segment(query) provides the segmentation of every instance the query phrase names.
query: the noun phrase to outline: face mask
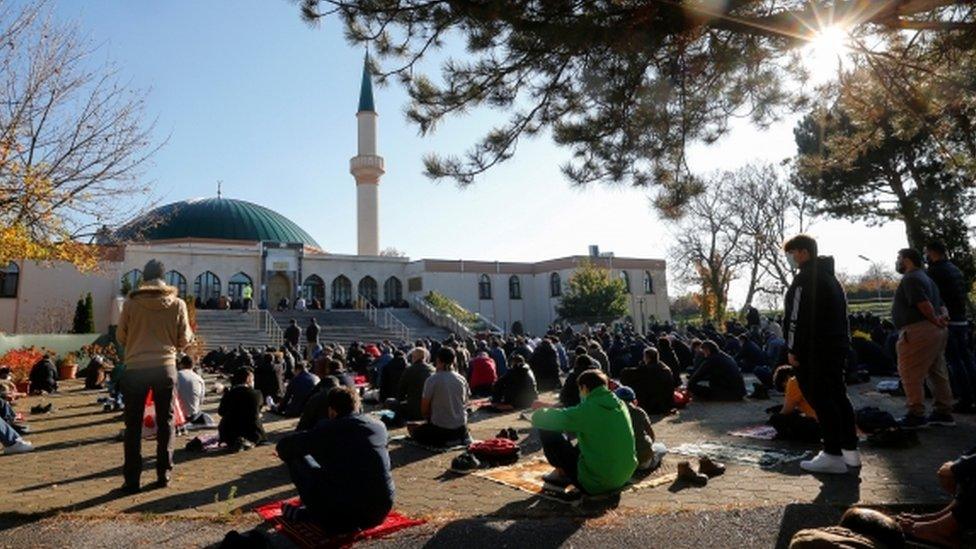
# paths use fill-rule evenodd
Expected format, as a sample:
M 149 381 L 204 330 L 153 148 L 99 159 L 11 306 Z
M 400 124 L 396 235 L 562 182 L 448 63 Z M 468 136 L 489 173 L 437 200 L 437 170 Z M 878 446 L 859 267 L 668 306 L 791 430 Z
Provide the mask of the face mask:
M 792 254 L 787 252 L 786 257 L 787 262 L 791 269 L 796 269 L 800 266 L 799 265 Z

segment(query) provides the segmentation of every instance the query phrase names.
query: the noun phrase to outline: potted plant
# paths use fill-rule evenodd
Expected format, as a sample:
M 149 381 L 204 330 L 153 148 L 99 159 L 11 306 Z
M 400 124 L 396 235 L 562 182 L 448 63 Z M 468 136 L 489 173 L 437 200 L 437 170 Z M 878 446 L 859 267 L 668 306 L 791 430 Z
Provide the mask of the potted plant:
M 78 367 L 77 358 L 74 352 L 69 352 L 57 362 L 58 371 L 60 380 L 70 380 L 75 379 Z

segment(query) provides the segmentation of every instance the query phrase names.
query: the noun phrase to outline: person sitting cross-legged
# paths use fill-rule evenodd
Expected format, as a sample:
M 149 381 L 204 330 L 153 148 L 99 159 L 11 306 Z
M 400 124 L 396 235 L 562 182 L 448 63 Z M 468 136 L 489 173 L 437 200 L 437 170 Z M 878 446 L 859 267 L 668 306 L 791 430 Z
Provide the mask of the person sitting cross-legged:
M 538 392 L 534 375 L 523 357 L 517 355 L 512 358 L 510 366 L 494 385 L 491 402 L 494 408 L 501 410 L 507 410 L 528 408 L 538 397 Z
M 307 370 L 307 362 L 303 361 L 298 361 L 295 366 L 295 375 L 288 384 L 285 393 L 276 410 L 278 413 L 287 417 L 299 417 L 305 406 L 315 387 L 320 381 L 318 377 Z
M 5 455 L 30 452 L 34 450 L 33 444 L 23 439 L 14 427 L 4 419 L 0 418 L 0 445 L 3 446 Z
M 635 451 L 638 463 L 637 471 L 651 471 L 660 465 L 663 455 L 654 451 L 655 435 L 649 416 L 646 411 L 640 407 L 635 393 L 630 387 L 620 386 L 613 392 L 617 397 L 627 404 L 635 437 Z
M 667 414 L 674 406 L 674 379 L 671 369 L 666 365 L 660 362 L 657 349 L 648 346 L 643 352 L 643 360 L 638 366 L 622 369 L 620 376 L 620 383 L 633 389 L 640 407 L 648 414 Z
M 734 358 L 719 349 L 717 344 L 712 339 L 702 343 L 701 352 L 704 358 L 703 362 L 687 381 L 688 390 L 696 399 L 718 401 L 738 401 L 745 397 L 746 391 L 742 374 Z
M 204 379 L 194 369 L 193 358 L 185 354 L 178 362 L 177 381 L 177 394 L 182 408 L 185 413 L 187 421 L 195 425 L 213 425 L 213 419 L 207 414 L 202 411 L 203 400 L 206 393 L 206 387 Z
M 289 435 L 277 443 L 276 454 L 285 464 L 301 498 L 302 506 L 284 505 L 282 511 L 287 519 L 318 522 L 330 535 L 373 527 L 383 522 L 393 505 L 395 491 L 387 445 L 388 434 L 384 425 L 367 417 L 360 413 L 360 400 L 356 391 L 347 387 L 338 387 L 330 390 L 327 396 L 328 419 L 321 420 L 312 430 Z
M 398 383 L 395 400 L 388 403 L 390 408 L 395 411 L 399 421 L 417 421 L 422 420 L 424 416 L 421 412 L 421 403 L 424 389 L 427 379 L 433 375 L 436 370 L 429 362 L 429 351 L 422 347 L 415 347 L 409 354 L 410 364 L 403 372 Z
M 595 495 L 620 489 L 629 481 L 637 466 L 633 428 L 627 408 L 608 388 L 608 377 L 600 370 L 592 369 L 581 373 L 577 378 L 581 399 L 580 405 L 567 408 L 544 408 L 542 404 L 532 415 L 532 424 L 538 431 L 546 459 L 556 469 L 544 477 L 547 484 L 562 487 L 572 484 L 584 492 Z M 567 433 L 577 436 L 578 445 L 574 445 L 567 437 Z
M 240 367 L 231 376 L 232 387 L 224 393 L 219 404 L 218 413 L 221 417 L 218 427 L 219 442 L 227 444 L 230 449 L 245 449 L 265 441 L 265 433 L 261 419 L 261 411 L 262 401 L 261 394 L 253 388 L 254 382 L 253 371 L 247 367 Z
M 470 392 L 466 380 L 454 370 L 456 355 L 451 347 L 443 346 L 437 351 L 435 358 L 436 372 L 425 381 L 421 401 L 421 414 L 428 420 L 423 423 L 408 424 L 408 430 L 411 437 L 420 443 L 435 446 L 442 446 L 454 441 L 469 441 L 467 422 L 466 406 Z

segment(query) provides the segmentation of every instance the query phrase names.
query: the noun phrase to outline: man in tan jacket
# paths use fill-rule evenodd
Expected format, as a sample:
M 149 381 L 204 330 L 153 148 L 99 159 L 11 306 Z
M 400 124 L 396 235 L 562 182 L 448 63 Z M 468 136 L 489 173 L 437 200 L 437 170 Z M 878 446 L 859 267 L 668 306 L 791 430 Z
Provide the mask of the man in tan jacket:
M 147 393 L 152 388 L 157 426 L 157 487 L 168 486 L 172 468 L 174 428 L 172 407 L 176 374 L 177 353 L 189 346 L 193 336 L 185 303 L 178 297 L 176 288 L 166 285 L 163 279 L 165 270 L 161 262 L 154 259 L 147 263 L 143 271 L 143 282 L 128 297 L 124 303 L 117 331 L 118 342 L 123 346 L 125 370 L 120 385 L 124 400 L 125 435 L 124 446 L 125 461 L 123 471 L 125 482 L 121 490 L 130 493 L 138 492 L 142 466 L 141 447 L 141 433 Z

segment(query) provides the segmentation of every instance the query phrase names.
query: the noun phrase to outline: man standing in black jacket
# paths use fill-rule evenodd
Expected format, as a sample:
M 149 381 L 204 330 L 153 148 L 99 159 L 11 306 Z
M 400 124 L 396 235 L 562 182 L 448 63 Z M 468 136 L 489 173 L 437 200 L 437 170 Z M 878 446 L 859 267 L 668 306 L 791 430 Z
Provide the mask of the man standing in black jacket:
M 953 392 L 958 400 L 952 410 L 957 413 L 976 413 L 976 362 L 970 350 L 969 329 L 966 312 L 968 298 L 964 276 L 958 267 L 947 259 L 945 245 L 936 241 L 928 243 L 925 247 L 925 253 L 928 264 L 927 274 L 935 282 L 944 305 L 949 312 L 948 329 L 948 339 L 945 356 Z
M 806 235 L 798 235 L 785 243 L 784 249 L 790 262 L 798 271 L 786 295 L 784 314 L 789 364 L 795 367 L 801 391 L 816 412 L 820 425 L 824 449 L 814 459 L 801 462 L 801 468 L 807 472 L 839 474 L 847 473 L 849 467 L 861 466 L 853 407 L 848 397 L 844 376 L 844 368 L 850 345 L 846 295 L 834 273 L 833 257 L 819 257 L 816 240 Z

